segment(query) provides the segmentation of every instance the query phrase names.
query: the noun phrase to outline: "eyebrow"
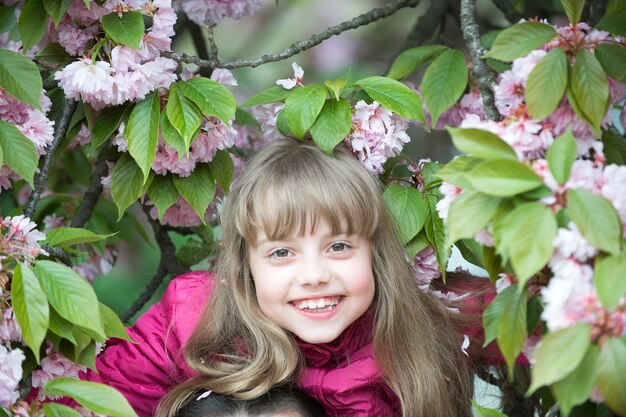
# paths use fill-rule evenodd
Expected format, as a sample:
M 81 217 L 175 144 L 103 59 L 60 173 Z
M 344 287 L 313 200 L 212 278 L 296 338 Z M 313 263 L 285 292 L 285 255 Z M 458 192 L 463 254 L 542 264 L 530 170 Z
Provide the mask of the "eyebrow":
M 255 242 L 254 246 L 260 246 L 267 243 L 279 242 L 288 241 L 294 238 L 292 235 L 291 237 L 287 237 L 282 239 L 273 240 L 266 238 L 259 239 Z M 335 234 L 332 231 L 324 235 L 320 236 L 323 239 L 328 239 L 334 237 L 345 237 L 358 236 L 358 234 L 348 234 L 347 232 L 343 232 Z

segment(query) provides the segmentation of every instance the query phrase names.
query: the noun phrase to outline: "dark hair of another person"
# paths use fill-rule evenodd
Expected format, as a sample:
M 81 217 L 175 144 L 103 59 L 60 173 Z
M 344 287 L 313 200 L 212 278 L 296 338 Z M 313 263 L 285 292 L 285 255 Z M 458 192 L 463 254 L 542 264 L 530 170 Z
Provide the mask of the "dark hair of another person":
M 248 400 L 243 400 L 212 393 L 202 398 L 197 398 L 202 395 L 202 391 L 190 398 L 183 408 L 179 410 L 176 417 L 270 417 L 278 413 L 295 412 L 301 417 L 326 417 L 327 415 L 321 405 L 299 388 L 288 386 L 274 387 L 268 392 L 260 397 Z

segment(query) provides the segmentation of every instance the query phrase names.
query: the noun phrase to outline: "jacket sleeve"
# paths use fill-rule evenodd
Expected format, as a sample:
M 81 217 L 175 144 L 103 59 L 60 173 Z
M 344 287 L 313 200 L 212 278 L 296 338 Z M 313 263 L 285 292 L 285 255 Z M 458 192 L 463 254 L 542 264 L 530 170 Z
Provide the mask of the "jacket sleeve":
M 124 395 L 140 417 L 151 417 L 160 399 L 174 386 L 190 375 L 182 354 L 182 348 L 198 320 L 210 292 L 210 275 L 205 272 L 192 272 L 178 277 L 171 282 L 161 301 L 157 302 L 130 327 L 127 331 L 135 343 L 119 339 L 110 339 L 105 350 L 98 357 L 96 363 L 98 373 L 90 370 L 80 378 L 108 384 L 117 389 Z

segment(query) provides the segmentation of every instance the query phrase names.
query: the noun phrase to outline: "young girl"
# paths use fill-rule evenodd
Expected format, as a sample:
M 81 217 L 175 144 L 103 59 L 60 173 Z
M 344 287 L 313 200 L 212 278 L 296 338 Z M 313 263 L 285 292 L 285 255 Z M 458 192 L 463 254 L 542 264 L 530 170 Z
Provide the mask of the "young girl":
M 142 417 L 151 415 L 157 400 L 169 389 L 177 385 L 161 402 L 156 416 L 171 417 L 200 389 L 242 399 L 259 397 L 276 385 L 295 382 L 323 405 L 329 416 L 385 417 L 450 416 L 471 416 L 472 375 L 461 347 L 462 341 L 441 301 L 418 288 L 380 193 L 380 185 L 349 152 L 337 148 L 332 157 L 312 145 L 288 141 L 272 143 L 253 158 L 227 198 L 221 213 L 224 246 L 215 277 L 198 272 L 174 279 L 163 298 L 131 330 L 131 335 L 139 344 L 115 341 L 98 361 L 99 375 L 91 373 L 88 378 L 104 381 L 121 390 Z
M 303 392 L 303 391 L 291 386 L 281 386 L 272 389 L 262 396 L 251 400 L 239 400 L 206 391 L 202 393 L 196 392 L 197 396 L 190 399 L 178 413 L 176 417 L 326 417 L 326 413 L 321 405 Z

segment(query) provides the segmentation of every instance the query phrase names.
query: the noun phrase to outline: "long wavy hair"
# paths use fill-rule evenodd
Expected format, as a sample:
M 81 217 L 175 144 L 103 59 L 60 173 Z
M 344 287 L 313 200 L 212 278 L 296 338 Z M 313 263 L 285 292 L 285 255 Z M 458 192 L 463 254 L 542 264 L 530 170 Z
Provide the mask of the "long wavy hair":
M 338 147 L 331 156 L 312 145 L 286 140 L 273 143 L 253 157 L 228 196 L 221 212 L 223 247 L 216 271 L 219 280 L 197 326 L 185 346 L 184 353 L 187 363 L 198 375 L 176 387 L 159 404 L 157 417 L 173 417 L 192 393 L 205 389 L 236 398 L 247 399 L 258 397 L 275 385 L 295 381 L 305 364 L 293 336 L 264 316 L 257 302 L 248 260 L 248 246 L 254 245 L 258 230 L 262 230 L 273 240 L 304 233 L 322 219 L 328 223 L 333 233 L 356 234 L 371 240 L 375 295 L 371 308 L 374 315 L 373 350 L 383 378 L 400 400 L 403 417 L 471 416 L 472 374 L 467 359 L 462 353 L 460 336 L 455 329 L 451 315 L 438 299 L 419 288 L 412 274 L 393 222 L 381 196 L 381 184 L 347 151 Z

